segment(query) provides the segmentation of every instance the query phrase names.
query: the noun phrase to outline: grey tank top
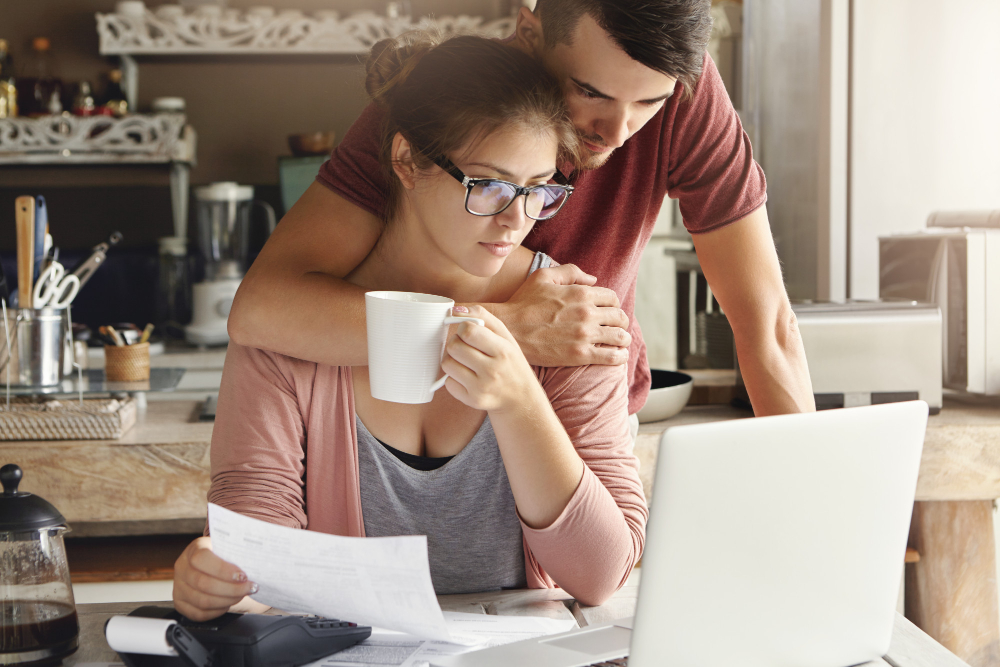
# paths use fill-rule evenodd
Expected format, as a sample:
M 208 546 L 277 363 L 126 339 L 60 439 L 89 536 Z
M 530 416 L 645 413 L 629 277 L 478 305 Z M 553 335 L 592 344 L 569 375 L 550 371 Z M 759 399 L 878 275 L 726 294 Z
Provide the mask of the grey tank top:
M 436 594 L 481 592 L 526 586 L 521 528 L 516 513 L 514 500 L 494 433 L 487 417 L 470 442 L 454 457 L 439 469 L 423 471 L 408 466 L 386 449 L 357 418 L 358 448 L 362 513 L 366 536 L 426 535 L 431 574 Z
M 356 417 L 362 512 L 366 536 L 426 535 L 432 580 L 437 594 L 467 593 L 526 587 L 522 531 L 495 434 L 488 415 L 472 440 L 446 464 L 434 470 L 423 471 L 412 468 L 388 451 L 367 429 L 360 419 Z M 550 267 L 551 259 L 543 253 L 536 253 L 530 271 Z

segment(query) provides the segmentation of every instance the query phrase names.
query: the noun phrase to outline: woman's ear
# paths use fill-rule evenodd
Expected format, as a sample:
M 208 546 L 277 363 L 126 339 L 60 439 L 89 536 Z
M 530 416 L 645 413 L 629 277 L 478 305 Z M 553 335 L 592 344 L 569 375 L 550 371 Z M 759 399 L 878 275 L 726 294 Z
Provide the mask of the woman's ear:
M 541 22 L 538 16 L 526 7 L 521 7 L 516 18 L 516 24 L 513 42 L 515 46 L 527 54 L 537 58 L 542 56 L 544 48 L 544 39 Z
M 411 147 L 409 143 L 398 131 L 393 138 L 391 153 L 391 163 L 394 171 L 404 188 L 411 190 L 415 187 L 415 176 L 416 168 L 413 162 Z

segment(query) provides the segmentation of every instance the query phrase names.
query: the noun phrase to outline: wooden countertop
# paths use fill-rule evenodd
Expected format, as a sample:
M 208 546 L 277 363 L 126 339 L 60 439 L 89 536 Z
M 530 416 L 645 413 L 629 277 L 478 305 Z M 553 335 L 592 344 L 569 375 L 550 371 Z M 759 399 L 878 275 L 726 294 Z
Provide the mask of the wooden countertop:
M 198 421 L 200 401 L 151 401 L 145 411 L 140 412 L 136 425 L 119 440 L 39 441 L 0 442 L 0 460 L 19 464 L 25 473 L 20 489 L 42 496 L 62 512 L 77 535 L 194 532 L 200 532 L 205 520 L 205 500 L 209 482 L 209 450 L 213 423 Z
M 213 423 L 198 422 L 198 401 L 150 402 L 134 428 L 119 440 L 28 442 L 0 442 L 0 460 L 19 464 L 26 471 L 22 489 L 41 495 L 61 510 L 79 535 L 105 535 L 200 532 L 205 516 L 205 500 L 209 482 L 209 448 Z M 967 500 L 1000 498 L 1000 400 L 947 395 L 944 410 L 929 419 L 917 494 L 919 500 Z M 670 420 L 640 426 L 635 450 L 641 461 L 641 475 L 648 498 L 652 498 L 656 454 L 661 433 L 672 426 L 751 417 L 751 413 L 723 405 L 692 405 Z
M 992 500 L 1000 497 L 1000 399 L 950 394 L 946 394 L 942 411 L 929 417 L 917 489 L 917 500 Z M 660 437 L 669 427 L 752 417 L 752 413 L 725 405 L 689 405 L 678 415 L 668 420 L 640 425 L 635 451 L 641 462 L 640 472 L 648 499 L 652 494 L 652 480 Z

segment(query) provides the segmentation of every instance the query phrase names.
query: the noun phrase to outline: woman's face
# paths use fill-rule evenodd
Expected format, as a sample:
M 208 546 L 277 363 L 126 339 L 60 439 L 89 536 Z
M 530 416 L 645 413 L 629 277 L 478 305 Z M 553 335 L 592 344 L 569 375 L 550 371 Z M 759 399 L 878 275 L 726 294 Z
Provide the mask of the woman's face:
M 449 260 L 468 273 L 480 277 L 490 277 L 499 271 L 507 257 L 523 240 L 536 222 L 525 215 L 525 196 L 518 197 L 501 213 L 490 216 L 475 216 L 465 209 L 466 188 L 454 177 L 437 167 L 416 175 L 413 188 L 406 193 L 417 219 L 429 241 Z M 497 131 L 448 157 L 469 178 L 496 178 L 524 186 L 545 184 L 555 172 L 558 146 L 553 134 L 517 127 L 508 127 Z

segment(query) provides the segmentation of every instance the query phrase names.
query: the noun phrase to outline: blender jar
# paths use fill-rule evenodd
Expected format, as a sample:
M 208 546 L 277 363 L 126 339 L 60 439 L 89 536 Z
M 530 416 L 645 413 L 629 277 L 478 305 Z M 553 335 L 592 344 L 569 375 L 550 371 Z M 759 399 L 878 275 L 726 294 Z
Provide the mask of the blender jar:
M 79 629 L 63 535 L 68 529 L 64 517 L 47 501 L 33 494 L 17 491 L 23 473 L 17 465 L 9 464 L 0 468 L 3 492 L 0 496 L 0 665 L 40 665 L 57 662 L 77 650 Z
M 265 202 L 253 199 L 253 187 L 232 182 L 218 182 L 195 189 L 198 243 L 205 262 L 205 281 L 241 279 L 246 269 L 249 241 L 250 211 L 254 205 L 262 207 L 267 217 L 269 233 L 273 232 L 276 223 L 273 209 Z

